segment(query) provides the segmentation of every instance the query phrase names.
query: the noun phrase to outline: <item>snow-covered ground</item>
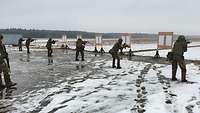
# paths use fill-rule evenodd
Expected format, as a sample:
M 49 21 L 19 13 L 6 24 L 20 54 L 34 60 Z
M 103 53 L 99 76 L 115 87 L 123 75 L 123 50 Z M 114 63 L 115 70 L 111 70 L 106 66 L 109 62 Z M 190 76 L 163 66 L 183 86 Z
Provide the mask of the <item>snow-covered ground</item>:
M 29 112 L 52 113 L 54 112 L 59 113 L 127 113 L 132 113 L 144 111 L 147 113 L 199 113 L 200 109 L 200 86 L 199 67 L 194 64 L 190 64 L 187 66 L 189 71 L 187 75 L 188 80 L 195 83 L 189 83 L 173 82 L 170 80 L 171 76 L 168 71 L 171 70 L 169 65 L 153 64 L 141 62 L 134 62 L 126 60 L 123 60 L 122 65 L 123 69 L 117 70 L 110 67 L 111 61 L 96 61 L 93 69 L 83 72 L 77 74 L 67 80 L 66 82 L 59 84 L 52 88 L 43 89 L 33 92 L 26 92 L 18 96 L 19 99 L 15 100 L 14 107 L 18 109 L 14 112 L 23 112 L 21 111 Z M 178 77 L 180 81 L 180 76 L 178 76 Z M 180 71 L 178 74 L 180 75 Z
M 124 58 L 121 62 L 122 69 L 115 69 L 111 68 L 112 59 L 109 54 L 95 56 L 93 53 L 85 53 L 86 61 L 82 62 L 74 62 L 75 51 L 55 50 L 53 54 L 55 56 L 51 58 L 46 57 L 46 50 L 42 49 L 34 49 L 30 55 L 26 55 L 26 51 L 20 52 L 8 48 L 10 55 L 12 78 L 18 83 L 17 90 L 11 89 L 6 89 L 1 91 L 0 112 L 23 113 L 103 113 L 200 113 L 200 64 L 191 63 L 187 64 L 187 77 L 188 83 L 181 83 L 180 69 L 178 70 L 177 75 L 178 81 L 171 81 L 171 66 L 167 63 L 160 63 L 154 59 L 149 58 L 150 61 L 145 62 L 137 59 L 131 60 Z M 191 48 L 187 51 L 191 53 L 185 58 L 195 58 L 199 59 L 196 53 L 198 48 Z M 154 48 L 154 44 L 144 45 L 134 46 L 138 49 Z M 148 52 L 141 55 L 149 56 L 153 56 L 155 52 Z M 159 53 L 164 56 L 164 52 Z

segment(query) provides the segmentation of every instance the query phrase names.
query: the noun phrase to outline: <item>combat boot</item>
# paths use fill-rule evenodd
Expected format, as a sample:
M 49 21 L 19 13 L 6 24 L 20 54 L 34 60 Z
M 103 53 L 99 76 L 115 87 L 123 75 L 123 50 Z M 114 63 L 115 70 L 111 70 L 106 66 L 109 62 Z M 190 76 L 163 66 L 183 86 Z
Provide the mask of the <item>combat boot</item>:
M 181 82 L 187 82 L 186 77 L 186 70 L 182 70 L 181 75 L 182 73 Z
M 120 64 L 120 59 L 117 59 L 117 69 L 121 69 Z
M 16 85 L 17 83 L 12 82 L 10 78 L 10 74 L 6 73 L 5 72 L 4 79 L 6 88 L 7 87 L 11 87 Z
M 6 86 L 2 84 L 0 84 L 0 89 L 4 89 Z
M 17 83 L 11 82 L 7 83 L 6 82 L 6 87 L 9 87 L 7 88 L 17 85 Z

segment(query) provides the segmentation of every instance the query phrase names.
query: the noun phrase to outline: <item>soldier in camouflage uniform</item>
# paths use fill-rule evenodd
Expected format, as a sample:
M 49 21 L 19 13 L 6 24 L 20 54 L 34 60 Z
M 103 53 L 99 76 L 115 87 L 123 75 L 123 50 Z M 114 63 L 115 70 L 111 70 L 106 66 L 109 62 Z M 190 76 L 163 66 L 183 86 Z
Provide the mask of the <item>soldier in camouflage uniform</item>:
M 183 82 L 187 82 L 186 77 L 186 65 L 184 59 L 184 52 L 188 51 L 187 50 L 187 43 L 188 43 L 185 38 L 185 36 L 181 35 L 180 35 L 174 44 L 174 45 L 172 49 L 173 54 L 172 67 L 172 79 L 173 81 L 177 80 L 176 75 L 178 65 L 177 67 L 178 64 L 181 69 L 181 81 Z
M 21 37 L 18 41 L 19 51 L 22 51 L 22 42 L 25 40 L 22 38 Z
M 16 85 L 16 83 L 14 83 L 11 81 L 9 71 L 10 73 L 10 67 L 8 63 L 10 61 L 6 61 L 4 60 L 8 60 L 8 53 L 6 51 L 5 45 L 2 43 L 3 37 L 0 33 L 0 88 L 11 87 Z M 3 84 L 1 75 L 3 71 L 3 73 L 5 84 L 4 86 Z
M 81 55 L 82 61 L 84 61 L 84 51 L 85 45 L 87 42 L 88 41 L 83 41 L 83 40 L 79 38 L 76 42 L 76 56 L 75 60 L 78 61 L 80 60 L 78 58 L 79 54 L 80 51 Z
M 54 40 L 51 39 L 53 38 L 49 38 L 49 40 L 48 40 L 46 45 L 48 52 L 48 57 L 52 57 L 52 52 L 53 52 L 52 48 L 52 44 L 55 44 L 56 41 Z
M 29 47 L 31 42 L 35 41 L 33 40 L 35 39 L 28 38 L 26 41 L 26 46 L 28 55 L 30 52 Z
M 127 47 L 129 47 L 125 44 L 122 45 L 122 41 L 123 41 L 121 38 L 117 41 L 119 42 L 116 42 L 112 48 L 112 49 L 109 50 L 109 52 L 112 56 L 113 60 L 112 65 L 113 68 L 121 69 L 120 65 L 120 61 L 119 50 L 122 51 L 122 49 Z M 117 59 L 117 68 L 115 65 L 115 59 Z

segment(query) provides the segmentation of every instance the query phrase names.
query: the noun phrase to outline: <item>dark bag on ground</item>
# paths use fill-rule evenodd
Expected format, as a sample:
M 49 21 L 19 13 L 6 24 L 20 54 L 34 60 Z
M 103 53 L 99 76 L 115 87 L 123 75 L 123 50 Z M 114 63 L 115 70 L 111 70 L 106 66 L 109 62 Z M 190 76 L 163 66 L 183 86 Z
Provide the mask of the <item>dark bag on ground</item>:
M 171 60 L 169 61 L 173 60 L 174 57 L 174 53 L 172 52 L 168 52 L 167 56 L 168 60 Z

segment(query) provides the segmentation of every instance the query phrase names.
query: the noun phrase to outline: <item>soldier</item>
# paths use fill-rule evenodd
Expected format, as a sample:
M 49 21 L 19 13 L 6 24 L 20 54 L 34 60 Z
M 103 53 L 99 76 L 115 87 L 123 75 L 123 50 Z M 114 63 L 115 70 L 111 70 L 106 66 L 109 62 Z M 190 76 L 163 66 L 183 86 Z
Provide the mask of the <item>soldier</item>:
M 112 49 L 109 50 L 109 52 L 112 56 L 113 60 L 112 65 L 113 68 L 116 68 L 115 63 L 115 59 L 117 59 L 117 69 L 121 69 L 120 64 L 119 50 L 122 51 L 122 49 L 127 47 L 129 47 L 125 44 L 122 45 L 122 41 L 123 41 L 121 38 L 117 41 L 119 42 L 116 42 L 112 48 Z
M 31 42 L 35 41 L 34 40 L 30 38 L 29 37 L 26 41 L 26 46 L 28 55 L 30 52 L 29 47 Z
M 103 48 L 101 46 L 100 53 L 102 54 L 106 53 L 105 52 Z
M 22 51 L 22 42 L 25 41 L 23 38 L 20 38 L 18 41 L 19 51 Z
M 187 50 L 187 44 L 190 43 L 185 40 L 185 36 L 181 35 L 180 35 L 174 44 L 173 48 L 172 49 L 173 54 L 172 65 L 172 79 L 173 81 L 177 80 L 176 75 L 177 70 L 177 66 L 178 64 L 181 69 L 181 81 L 183 82 L 187 82 L 186 77 L 186 65 L 184 59 L 184 52 L 188 51 Z
M 3 88 L 8 87 L 8 88 L 16 85 L 16 83 L 14 83 L 11 81 L 9 71 L 10 73 L 10 68 L 8 58 L 8 52 L 7 54 L 5 46 L 2 41 L 3 40 L 3 36 L 1 35 L 0 35 L 0 74 L 1 76 L 2 71 L 3 73 L 5 84 L 4 86 L 2 82 L 2 77 L 0 76 L 0 88 Z M 6 60 L 8 61 L 5 61 Z
M 76 59 L 74 60 L 79 61 L 78 57 L 79 55 L 79 51 L 81 53 L 82 61 L 84 61 L 84 52 L 85 44 L 88 42 L 86 41 L 81 40 L 83 39 L 78 38 L 78 40 L 76 42 Z
M 52 48 L 52 44 L 55 44 L 56 41 L 54 40 L 51 39 L 53 38 L 49 38 L 49 40 L 48 40 L 46 45 L 48 52 L 48 57 L 52 57 L 52 52 L 53 52 Z
M 159 51 L 157 49 L 156 53 L 153 58 L 157 59 L 160 58 Z

